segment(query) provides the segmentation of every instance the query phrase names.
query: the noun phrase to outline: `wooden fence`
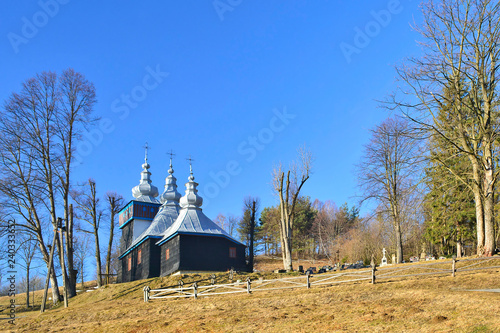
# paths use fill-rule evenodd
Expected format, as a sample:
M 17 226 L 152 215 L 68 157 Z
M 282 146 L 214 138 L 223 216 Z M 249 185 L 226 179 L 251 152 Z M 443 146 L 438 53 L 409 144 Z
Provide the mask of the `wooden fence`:
M 309 288 L 316 286 L 367 281 L 374 283 L 379 280 L 434 275 L 455 275 L 460 272 L 500 268 L 500 256 L 494 257 L 464 259 L 458 260 L 454 259 L 450 261 L 427 261 L 423 263 L 394 266 L 390 265 L 382 267 L 371 267 L 367 269 L 348 269 L 333 273 L 326 273 L 314 275 L 305 274 L 301 276 L 277 279 L 270 279 L 266 280 L 262 278 L 251 281 L 249 277 L 245 282 L 239 281 L 234 283 L 220 284 L 215 284 L 213 277 L 209 285 L 200 285 L 196 281 L 190 286 L 186 286 L 180 281 L 179 286 L 175 288 L 152 289 L 148 286 L 143 288 L 145 302 L 154 299 L 199 297 L 228 294 L 249 293 L 263 291 L 297 288 Z

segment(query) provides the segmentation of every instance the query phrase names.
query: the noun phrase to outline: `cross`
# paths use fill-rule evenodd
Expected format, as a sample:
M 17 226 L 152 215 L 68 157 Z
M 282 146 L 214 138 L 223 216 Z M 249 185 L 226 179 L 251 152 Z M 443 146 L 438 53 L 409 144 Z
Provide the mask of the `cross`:
M 170 159 L 172 159 L 174 155 L 175 157 L 176 153 L 175 155 L 171 149 L 170 152 L 168 152 L 165 154 L 170 155 Z
M 148 146 L 148 141 L 147 143 L 146 141 L 145 146 L 142 147 L 145 149 L 145 160 L 147 163 L 148 151 L 150 149 L 151 149 L 149 145 Z
M 188 160 L 190 164 L 190 171 L 191 175 L 193 174 L 192 167 L 192 161 L 194 161 L 191 157 L 191 155 L 188 156 L 190 157 L 185 159 Z

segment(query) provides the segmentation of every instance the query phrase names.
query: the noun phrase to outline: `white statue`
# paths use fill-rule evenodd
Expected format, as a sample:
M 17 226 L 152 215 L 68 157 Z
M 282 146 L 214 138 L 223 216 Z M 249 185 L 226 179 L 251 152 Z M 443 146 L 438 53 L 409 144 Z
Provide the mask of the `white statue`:
M 385 248 L 383 248 L 383 256 L 381 264 L 381 266 L 386 266 L 387 264 L 386 252 L 387 252 Z

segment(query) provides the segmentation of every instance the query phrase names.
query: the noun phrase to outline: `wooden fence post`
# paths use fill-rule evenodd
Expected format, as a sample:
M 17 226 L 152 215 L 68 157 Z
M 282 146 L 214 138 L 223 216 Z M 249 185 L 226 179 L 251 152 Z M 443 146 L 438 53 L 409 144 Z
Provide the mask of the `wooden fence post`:
M 144 302 L 148 302 L 149 300 L 149 296 L 150 288 L 149 286 L 145 286 L 143 290 L 144 290 Z
M 306 276 L 307 281 L 306 284 L 307 289 L 310 289 L 310 271 L 307 271 Z
M 376 268 L 376 264 L 372 265 L 371 283 L 374 284 L 375 284 L 376 277 L 375 272 L 377 271 Z
M 198 287 L 197 289 L 197 284 L 196 281 L 193 285 L 193 288 L 194 298 L 197 299 L 197 295 L 198 289 L 197 291 Z
M 452 259 L 452 277 L 455 277 L 456 267 L 456 256 L 454 255 Z
M 251 292 L 251 282 L 249 276 L 247 279 L 247 293 L 250 294 Z

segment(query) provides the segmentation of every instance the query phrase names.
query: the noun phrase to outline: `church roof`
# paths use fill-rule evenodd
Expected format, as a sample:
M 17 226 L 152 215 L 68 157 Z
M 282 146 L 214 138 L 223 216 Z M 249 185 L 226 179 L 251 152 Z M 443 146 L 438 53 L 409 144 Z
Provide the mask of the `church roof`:
M 166 178 L 164 191 L 160 197 L 160 200 L 162 204 L 174 204 L 178 206 L 179 206 L 179 201 L 182 195 L 177 191 L 176 179 L 173 175 L 174 171 L 172 165 L 172 159 L 170 159 L 170 163 L 168 172 L 169 174 Z
M 129 248 L 126 252 L 132 249 L 141 243 L 148 238 L 161 238 L 169 227 L 173 225 L 179 215 L 179 206 L 162 206 L 160 210 L 155 217 L 152 222 L 150 226 L 138 237 L 134 240 Z
M 142 166 L 143 170 L 141 173 L 141 177 L 140 184 L 136 186 L 132 189 L 132 193 L 134 197 L 138 201 L 148 202 L 153 203 L 160 203 L 156 198 L 158 195 L 158 188 L 153 185 L 152 186 L 151 175 L 149 171 L 150 166 L 147 161 L 147 151 L 148 147 L 146 146 L 145 162 Z
M 168 171 L 169 175 L 166 179 L 164 192 L 161 196 L 161 201 L 163 204 L 151 223 L 151 225 L 133 241 L 127 252 L 135 247 L 147 238 L 161 238 L 166 230 L 175 222 L 179 214 L 180 207 L 179 202 L 181 195 L 177 190 L 176 179 L 173 175 L 172 160 L 170 160 L 170 167 Z
M 160 245 L 168 240 L 177 234 L 188 234 L 205 235 L 225 237 L 237 243 L 241 243 L 232 237 L 203 213 L 201 207 L 203 200 L 197 193 L 197 189 L 198 183 L 194 182 L 194 177 L 191 169 L 189 180 L 186 184 L 186 188 L 185 195 L 180 199 L 181 209 L 175 222 L 163 233 L 163 238 L 155 244 Z

